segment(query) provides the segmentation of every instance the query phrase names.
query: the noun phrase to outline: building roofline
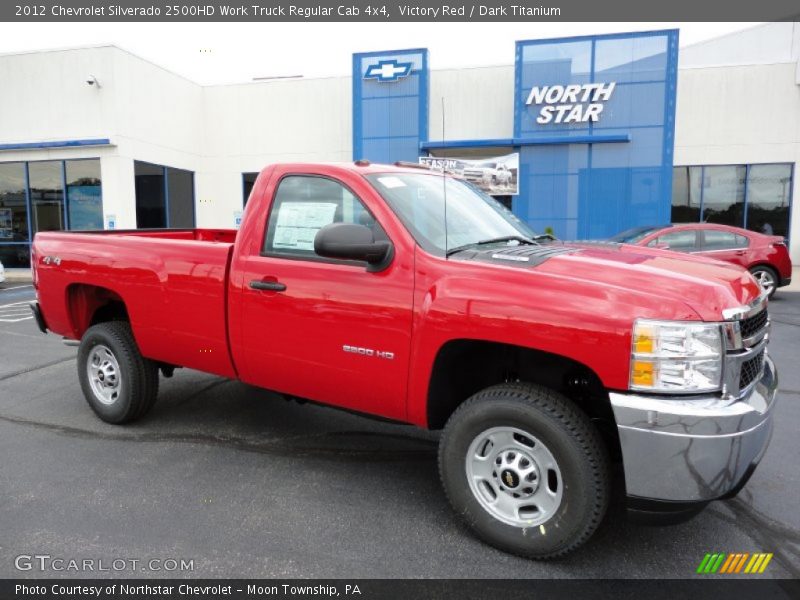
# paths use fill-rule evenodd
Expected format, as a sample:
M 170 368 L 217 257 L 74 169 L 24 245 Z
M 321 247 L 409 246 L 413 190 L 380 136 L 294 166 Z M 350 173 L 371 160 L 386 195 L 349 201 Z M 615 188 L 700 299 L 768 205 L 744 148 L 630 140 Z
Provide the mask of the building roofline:
M 100 43 L 37 49 L 6 52 L 0 52 L 0 57 L 11 56 L 21 56 L 37 54 L 55 53 L 108 48 L 120 51 L 148 64 L 194 85 L 201 87 L 206 87 L 201 84 L 154 61 L 144 57 L 120 45 L 110 42 L 100 42 Z
M 724 33 L 699 41 L 681 47 L 681 49 L 687 49 L 718 41 L 723 39 L 728 38 L 763 27 L 770 25 L 775 22 L 762 22 L 735 31 Z
M 0 57 L 7 56 L 27 55 L 31 54 L 52 53 L 88 49 L 93 49 L 111 47 L 120 48 L 114 44 L 109 42 L 100 42 L 102 43 L 91 44 L 87 44 L 72 46 L 63 46 L 48 48 L 43 48 L 27 50 L 19 50 L 3 52 L 0 52 Z

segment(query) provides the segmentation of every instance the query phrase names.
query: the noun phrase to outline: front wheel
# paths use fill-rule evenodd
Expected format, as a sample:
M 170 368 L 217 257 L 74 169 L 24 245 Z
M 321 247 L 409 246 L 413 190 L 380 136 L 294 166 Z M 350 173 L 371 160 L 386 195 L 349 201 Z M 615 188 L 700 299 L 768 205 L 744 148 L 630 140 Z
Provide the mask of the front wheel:
M 92 409 L 103 421 L 116 424 L 126 423 L 142 417 L 154 404 L 158 391 L 158 369 L 155 363 L 143 357 L 139 351 L 129 324 L 125 322 L 107 322 L 92 326 L 85 332 L 78 350 L 78 375 L 85 398 Z
M 770 267 L 764 265 L 760 265 L 750 269 L 750 272 L 757 281 L 763 290 L 767 292 L 769 299 L 774 295 L 778 285 L 778 276 L 775 270 Z
M 439 464 L 441 477 L 445 491 L 455 511 L 481 539 L 502 550 L 535 559 L 557 558 L 575 550 L 593 534 L 604 516 L 609 500 L 610 478 L 607 451 L 597 431 L 588 418 L 564 397 L 546 388 L 529 384 L 516 383 L 496 385 L 479 392 L 462 404 L 450 418 L 440 441 Z

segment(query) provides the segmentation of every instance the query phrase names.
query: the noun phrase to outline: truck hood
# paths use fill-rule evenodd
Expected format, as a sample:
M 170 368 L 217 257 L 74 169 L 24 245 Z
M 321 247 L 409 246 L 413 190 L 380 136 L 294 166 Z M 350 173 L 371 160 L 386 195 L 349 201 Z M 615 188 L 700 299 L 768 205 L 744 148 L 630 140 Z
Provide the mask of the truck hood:
M 669 251 L 621 244 L 597 243 L 565 243 L 555 242 L 541 246 L 518 246 L 476 250 L 463 253 L 458 258 L 492 263 L 498 266 L 533 270 L 560 280 L 567 286 L 571 280 L 577 284 L 594 283 L 604 287 L 628 290 L 652 297 L 654 304 L 667 299 L 686 304 L 703 320 L 712 321 L 722 320 L 722 310 L 749 304 L 761 294 L 760 287 L 745 269 L 728 263 Z

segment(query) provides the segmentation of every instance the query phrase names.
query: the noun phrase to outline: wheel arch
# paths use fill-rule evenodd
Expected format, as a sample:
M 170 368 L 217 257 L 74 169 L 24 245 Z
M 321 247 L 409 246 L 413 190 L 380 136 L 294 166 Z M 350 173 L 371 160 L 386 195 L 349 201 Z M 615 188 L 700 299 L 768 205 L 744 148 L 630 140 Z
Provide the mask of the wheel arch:
M 426 401 L 427 423 L 429 429 L 441 429 L 458 406 L 478 391 L 499 383 L 519 381 L 541 385 L 564 395 L 593 421 L 603 437 L 613 459 L 620 456 L 618 435 L 609 396 L 599 377 L 591 368 L 570 358 L 537 349 L 509 344 L 464 338 L 450 340 L 441 346 L 433 363 Z
M 752 271 L 753 269 L 762 268 L 766 268 L 772 271 L 776 276 L 776 277 L 780 278 L 780 273 L 778 269 L 770 263 L 763 260 L 760 260 L 748 266 L 748 271 Z
M 130 322 L 127 306 L 121 295 L 106 287 L 90 284 L 76 283 L 68 285 L 66 292 L 67 311 L 72 331 L 76 339 L 80 339 L 88 328 L 99 323 L 111 321 L 123 321 Z

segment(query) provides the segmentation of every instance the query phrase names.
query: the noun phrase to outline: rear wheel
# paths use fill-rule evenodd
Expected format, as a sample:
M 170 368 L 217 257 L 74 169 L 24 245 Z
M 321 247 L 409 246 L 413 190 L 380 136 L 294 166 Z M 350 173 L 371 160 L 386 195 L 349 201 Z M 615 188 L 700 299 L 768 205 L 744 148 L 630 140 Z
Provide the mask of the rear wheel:
M 141 417 L 152 408 L 158 393 L 158 369 L 155 363 L 143 357 L 139 351 L 128 322 L 107 322 L 90 327 L 83 336 L 78 351 L 78 374 L 83 393 L 92 410 L 103 420 L 110 423 L 119 424 L 130 422 Z
M 481 539 L 503 550 L 535 559 L 557 558 L 575 550 L 593 534 L 604 516 L 608 504 L 610 481 L 607 453 L 598 433 L 588 418 L 561 395 L 537 385 L 515 383 L 493 386 L 476 394 L 459 407 L 447 423 L 440 443 L 439 462 L 441 477 L 446 493 L 454 509 Z
M 750 269 L 751 274 L 752 274 L 764 291 L 768 293 L 768 297 L 771 298 L 777 289 L 778 281 L 778 273 L 772 268 L 765 265 L 759 265 Z

